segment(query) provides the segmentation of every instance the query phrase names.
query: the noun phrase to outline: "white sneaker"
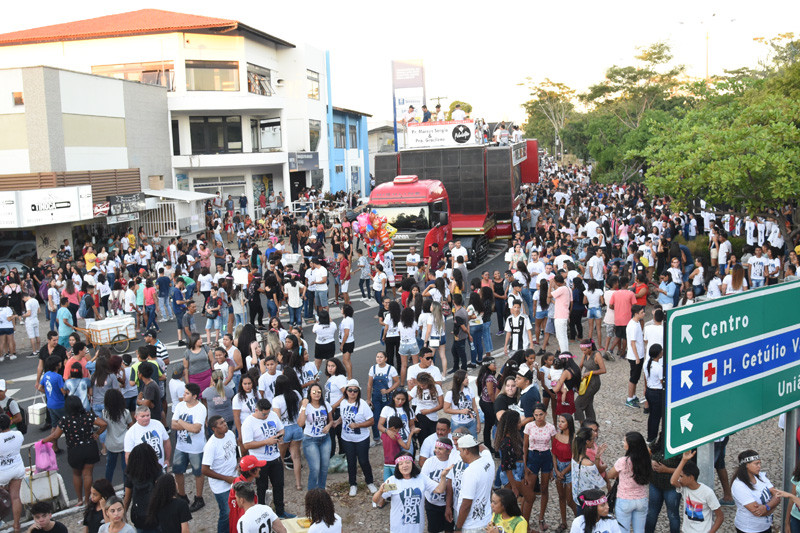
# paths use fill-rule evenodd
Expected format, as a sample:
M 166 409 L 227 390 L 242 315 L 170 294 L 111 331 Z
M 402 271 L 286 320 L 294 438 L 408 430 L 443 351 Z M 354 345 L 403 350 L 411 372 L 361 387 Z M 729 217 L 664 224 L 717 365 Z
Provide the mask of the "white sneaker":
M 11 360 L 12 360 L 12 361 L 17 359 L 17 358 L 16 354 L 12 354 L 7 357 Z
M 356 496 L 357 492 L 357 486 L 353 485 L 351 485 L 349 491 L 349 496 L 352 497 Z
M 368 489 L 369 489 L 370 493 L 375 494 L 378 490 L 376 486 L 372 483 L 367 485 Z

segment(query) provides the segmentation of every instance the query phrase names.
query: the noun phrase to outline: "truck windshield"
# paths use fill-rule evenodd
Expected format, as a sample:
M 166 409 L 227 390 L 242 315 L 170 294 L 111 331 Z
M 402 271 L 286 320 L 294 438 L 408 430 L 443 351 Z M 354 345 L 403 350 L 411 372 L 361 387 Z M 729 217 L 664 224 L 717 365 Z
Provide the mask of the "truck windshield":
M 399 230 L 423 230 L 430 229 L 429 216 L 429 208 L 426 204 L 425 206 L 373 206 L 381 216 L 386 216 L 387 222 Z

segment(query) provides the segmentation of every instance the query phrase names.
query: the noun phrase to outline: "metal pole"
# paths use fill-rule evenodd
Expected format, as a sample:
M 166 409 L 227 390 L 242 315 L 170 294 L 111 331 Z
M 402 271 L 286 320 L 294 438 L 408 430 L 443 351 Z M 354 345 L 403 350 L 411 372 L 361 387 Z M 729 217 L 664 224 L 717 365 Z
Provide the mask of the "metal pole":
M 714 443 L 712 442 L 699 446 L 697 449 L 697 464 L 700 472 L 698 481 L 710 487 L 714 487 L 714 477 L 715 473 L 714 468 Z
M 795 488 L 791 482 L 791 479 L 797 457 L 797 441 L 796 437 L 799 419 L 799 412 L 797 408 L 786 413 L 784 437 L 783 475 L 782 486 L 784 490 L 791 493 L 795 493 Z M 791 502 L 787 497 L 782 500 L 782 516 L 785 516 Z M 781 524 L 781 532 L 783 530 Z

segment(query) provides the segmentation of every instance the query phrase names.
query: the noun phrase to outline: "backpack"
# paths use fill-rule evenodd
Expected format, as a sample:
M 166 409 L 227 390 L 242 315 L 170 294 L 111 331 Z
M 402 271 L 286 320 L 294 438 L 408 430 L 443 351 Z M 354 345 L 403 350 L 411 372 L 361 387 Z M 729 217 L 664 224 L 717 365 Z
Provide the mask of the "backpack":
M 3 408 L 3 412 L 9 416 L 9 418 L 13 418 L 12 414 L 10 410 L 10 404 L 12 401 L 17 404 L 21 417 L 20 422 L 16 423 L 16 429 L 22 433 L 23 435 L 27 434 L 28 429 L 28 425 L 27 414 L 24 409 L 22 409 L 17 401 L 10 397 L 7 397 L 5 406 Z
M 86 318 L 87 310 L 86 302 L 86 298 L 85 296 L 81 299 L 80 303 L 79 308 L 77 312 L 77 316 L 81 318 Z

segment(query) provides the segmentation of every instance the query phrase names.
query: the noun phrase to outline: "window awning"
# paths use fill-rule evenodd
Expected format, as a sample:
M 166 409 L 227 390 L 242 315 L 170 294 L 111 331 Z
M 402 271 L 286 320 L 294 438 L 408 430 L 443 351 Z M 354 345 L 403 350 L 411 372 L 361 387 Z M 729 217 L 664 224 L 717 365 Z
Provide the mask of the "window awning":
M 214 195 L 192 191 L 173 189 L 162 189 L 158 190 L 148 189 L 142 189 L 143 193 L 148 196 L 169 200 L 175 200 L 188 202 L 197 201 L 202 201 L 214 198 Z

